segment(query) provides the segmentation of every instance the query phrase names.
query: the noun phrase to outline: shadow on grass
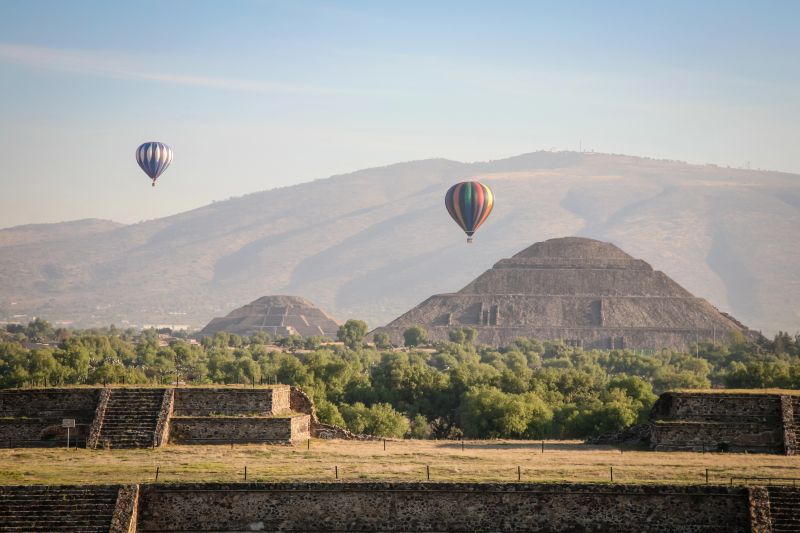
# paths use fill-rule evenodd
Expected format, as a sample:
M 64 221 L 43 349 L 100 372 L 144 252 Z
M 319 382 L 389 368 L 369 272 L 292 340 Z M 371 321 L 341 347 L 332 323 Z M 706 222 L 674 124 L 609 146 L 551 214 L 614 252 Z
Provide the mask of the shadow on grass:
M 464 450 L 529 450 L 535 452 L 541 452 L 543 447 L 542 441 L 471 441 L 465 440 L 463 443 Z M 594 445 L 576 441 L 544 441 L 544 449 L 545 453 L 549 452 L 619 452 L 620 448 L 615 446 L 605 445 Z M 460 450 L 462 448 L 462 441 L 449 441 L 438 444 L 438 447 L 448 449 Z M 630 449 L 625 446 L 624 451 L 636 451 L 636 449 Z

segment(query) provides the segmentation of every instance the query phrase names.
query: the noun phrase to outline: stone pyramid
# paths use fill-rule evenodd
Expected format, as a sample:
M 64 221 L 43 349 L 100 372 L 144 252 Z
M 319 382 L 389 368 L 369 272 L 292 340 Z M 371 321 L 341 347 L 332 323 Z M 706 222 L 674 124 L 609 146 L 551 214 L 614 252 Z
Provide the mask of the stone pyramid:
M 245 336 L 261 331 L 273 336 L 281 336 L 300 335 L 304 337 L 319 336 L 330 339 L 335 339 L 339 325 L 335 320 L 304 298 L 293 296 L 264 296 L 233 311 L 224 317 L 212 319 L 201 331 L 200 335 L 212 335 L 217 332 L 223 331 Z
M 566 237 L 536 243 L 510 258 L 501 260 L 457 293 L 435 295 L 375 332 L 384 331 L 397 343 L 401 343 L 403 331 L 413 325 L 425 326 L 432 340 L 447 340 L 449 330 L 462 326 L 477 328 L 479 342 L 497 346 L 507 345 L 520 336 L 556 340 L 588 348 L 627 348 L 658 349 L 672 347 L 687 350 L 695 341 L 726 341 L 734 330 L 753 335 L 747 328 L 702 299 L 694 296 L 662 272 L 656 271 L 646 262 L 632 257 L 612 244 L 586 238 Z

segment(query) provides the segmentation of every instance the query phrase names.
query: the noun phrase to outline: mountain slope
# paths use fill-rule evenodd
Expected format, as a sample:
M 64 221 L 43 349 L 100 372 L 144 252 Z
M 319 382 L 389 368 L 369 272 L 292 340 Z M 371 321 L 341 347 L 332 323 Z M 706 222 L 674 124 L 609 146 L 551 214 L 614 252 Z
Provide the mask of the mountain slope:
M 537 152 L 503 160 L 469 164 L 443 160 L 418 161 L 365 170 L 290 187 L 256 193 L 165 218 L 47 242 L 9 242 L 0 230 L 0 315 L 36 314 L 52 319 L 74 319 L 80 324 L 165 323 L 199 325 L 266 294 L 296 294 L 310 299 L 339 318 L 359 317 L 376 326 L 389 321 L 431 294 L 457 290 L 496 261 L 538 241 L 572 234 L 613 242 L 636 257 L 641 257 L 691 291 L 753 327 L 767 331 L 800 329 L 800 249 L 797 245 L 797 230 L 800 226 L 800 176 L 603 154 Z M 497 199 L 494 211 L 470 247 L 443 207 L 443 194 L 454 181 L 477 177 L 492 187 Z

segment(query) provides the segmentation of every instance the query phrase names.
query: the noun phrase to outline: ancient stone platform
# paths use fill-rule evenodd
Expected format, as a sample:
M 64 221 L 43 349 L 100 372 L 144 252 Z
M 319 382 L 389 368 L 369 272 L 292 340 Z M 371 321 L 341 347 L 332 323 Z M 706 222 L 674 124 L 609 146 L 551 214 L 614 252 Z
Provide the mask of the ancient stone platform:
M 704 300 L 694 296 L 662 272 L 656 271 L 645 261 L 633 258 L 612 244 L 585 238 L 567 237 L 537 243 L 511 257 L 500 261 L 457 293 L 435 295 L 375 332 L 387 332 L 395 343 L 402 344 L 402 332 L 413 325 L 424 326 L 432 340 L 447 340 L 450 330 L 460 327 L 471 327 L 477 329 L 479 342 L 496 346 L 507 345 L 519 337 L 559 340 L 585 348 L 687 349 L 697 341 L 725 341 L 735 330 L 754 337 L 748 329 Z
M 662 394 L 651 411 L 650 447 L 658 451 L 720 451 L 777 453 L 793 455 L 797 452 L 798 424 L 800 420 L 800 396 L 793 394 L 742 392 L 720 390 L 716 392 L 669 392 Z
M 77 423 L 70 436 L 72 444 L 92 448 L 135 448 L 160 446 L 165 444 L 290 443 L 310 437 L 313 410 L 310 401 L 295 403 L 297 410 L 293 410 L 292 397 L 305 398 L 300 391 L 293 393 L 288 385 L 249 387 L 125 387 L 30 389 L 0 391 L 0 445 L 12 447 L 61 446 L 66 444 L 66 430 L 60 426 L 63 418 L 73 418 Z
M 798 531 L 800 491 L 791 487 L 725 486 L 491 483 L 422 483 L 331 482 L 325 483 L 257 483 L 151 484 L 105 487 L 54 486 L 0 487 L 0 531 L 172 532 L 229 531 L 343 531 L 363 532 L 456 531 L 642 533 L 758 533 Z

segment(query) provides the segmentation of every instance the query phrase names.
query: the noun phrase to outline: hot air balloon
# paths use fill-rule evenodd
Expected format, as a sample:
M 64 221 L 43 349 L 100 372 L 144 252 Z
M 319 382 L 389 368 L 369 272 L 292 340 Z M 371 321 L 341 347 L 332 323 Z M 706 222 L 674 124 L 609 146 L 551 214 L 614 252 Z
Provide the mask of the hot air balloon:
M 155 186 L 157 178 L 164 172 L 171 162 L 173 158 L 173 153 L 171 148 L 166 144 L 159 142 L 146 142 L 139 146 L 136 151 L 136 158 L 137 162 L 142 169 L 152 180 L 152 186 Z
M 473 241 L 472 237 L 475 232 L 488 217 L 492 210 L 494 202 L 494 195 L 488 187 L 476 181 L 467 181 L 454 184 L 447 192 L 445 198 L 445 205 L 450 215 L 468 236 L 467 240 L 468 244 Z

